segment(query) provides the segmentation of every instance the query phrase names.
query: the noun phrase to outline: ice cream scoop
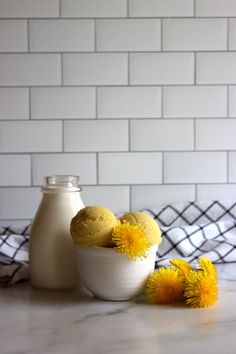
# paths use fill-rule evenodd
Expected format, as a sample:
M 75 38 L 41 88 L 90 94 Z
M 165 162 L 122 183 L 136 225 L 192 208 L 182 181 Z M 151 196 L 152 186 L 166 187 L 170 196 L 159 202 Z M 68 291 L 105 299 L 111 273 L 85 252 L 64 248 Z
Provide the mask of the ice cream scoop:
M 77 214 L 71 221 L 70 230 L 73 241 L 80 246 L 89 247 L 97 246 L 106 247 L 112 246 L 111 234 L 112 228 L 118 224 L 119 222 L 115 215 L 112 212 L 112 211 L 106 208 L 98 206 L 89 206 L 80 210 Z
M 142 228 L 147 238 L 151 245 L 156 245 L 160 244 L 161 240 L 161 232 L 159 227 L 155 220 L 150 216 L 144 212 L 137 212 L 133 211 L 135 212 L 130 212 L 125 214 L 121 217 L 120 218 L 121 223 L 127 222 L 131 224 L 139 224 Z

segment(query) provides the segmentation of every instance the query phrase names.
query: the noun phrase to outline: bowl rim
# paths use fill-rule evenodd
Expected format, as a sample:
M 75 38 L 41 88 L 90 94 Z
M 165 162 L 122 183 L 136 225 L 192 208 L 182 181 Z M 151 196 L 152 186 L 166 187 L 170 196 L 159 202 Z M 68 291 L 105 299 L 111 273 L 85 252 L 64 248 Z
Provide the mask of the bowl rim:
M 75 245 L 76 250 L 78 253 L 82 253 L 88 255 L 99 255 L 108 257 L 112 257 L 119 256 L 119 257 L 124 256 L 128 256 L 125 254 L 122 255 L 118 253 L 115 248 L 109 247 L 102 247 L 98 246 L 90 247 L 85 247 L 77 245 Z M 149 255 L 150 254 L 156 253 L 158 249 L 158 245 L 151 245 L 147 254 Z

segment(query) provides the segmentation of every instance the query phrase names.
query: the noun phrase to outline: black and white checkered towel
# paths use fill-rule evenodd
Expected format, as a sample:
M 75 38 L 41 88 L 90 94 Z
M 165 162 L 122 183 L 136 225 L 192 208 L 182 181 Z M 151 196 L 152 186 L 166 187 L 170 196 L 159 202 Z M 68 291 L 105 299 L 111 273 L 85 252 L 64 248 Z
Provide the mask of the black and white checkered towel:
M 215 263 L 221 263 L 236 262 L 236 201 L 203 201 L 201 202 L 188 202 L 148 209 L 143 210 L 155 219 L 161 228 L 162 232 L 163 240 L 158 250 L 156 260 L 156 267 L 168 264 L 168 260 L 174 258 L 183 258 L 190 262 L 194 263 L 199 256 L 204 254 L 208 257 Z M 22 227 L 10 227 L 0 228 L 0 283 L 7 282 L 13 283 L 23 279 L 28 279 L 29 275 L 28 262 L 28 241 L 30 225 Z

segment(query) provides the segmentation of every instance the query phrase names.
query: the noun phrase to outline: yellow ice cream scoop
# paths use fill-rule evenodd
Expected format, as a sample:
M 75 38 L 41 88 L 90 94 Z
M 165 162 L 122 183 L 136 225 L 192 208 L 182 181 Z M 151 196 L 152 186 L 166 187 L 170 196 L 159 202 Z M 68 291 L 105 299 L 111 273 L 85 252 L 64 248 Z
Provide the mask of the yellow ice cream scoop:
M 130 212 L 125 214 L 121 217 L 120 218 L 121 223 L 123 223 L 127 222 L 131 224 L 139 224 L 142 228 L 147 238 L 151 245 L 155 245 L 160 244 L 161 240 L 161 232 L 159 227 L 155 220 L 150 216 L 144 212 L 137 212 L 133 211 L 135 212 Z
M 70 230 L 73 241 L 80 246 L 89 247 L 97 246 L 106 247 L 112 246 L 111 234 L 112 228 L 118 224 L 119 222 L 115 215 L 112 212 L 112 211 L 106 208 L 98 206 L 89 206 L 80 210 L 77 214 L 71 221 Z

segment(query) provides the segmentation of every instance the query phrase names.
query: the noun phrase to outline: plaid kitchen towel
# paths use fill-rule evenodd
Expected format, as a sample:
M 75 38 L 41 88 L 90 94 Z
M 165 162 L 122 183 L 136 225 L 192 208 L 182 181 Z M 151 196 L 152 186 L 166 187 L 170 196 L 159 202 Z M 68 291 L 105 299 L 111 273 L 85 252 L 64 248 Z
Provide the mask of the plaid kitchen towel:
M 197 258 L 202 255 L 206 255 L 215 263 L 221 263 L 236 262 L 236 201 L 202 201 L 198 202 L 186 202 L 177 204 L 161 206 L 153 209 L 142 209 L 155 219 L 159 225 L 162 231 L 163 240 L 159 247 L 156 258 L 156 267 L 168 264 L 168 260 L 174 258 L 183 258 L 190 262 L 194 263 Z M 6 227 L 0 228 L 0 283 L 14 283 L 22 279 L 28 279 L 29 275 L 28 262 L 28 242 L 30 225 L 22 227 Z

